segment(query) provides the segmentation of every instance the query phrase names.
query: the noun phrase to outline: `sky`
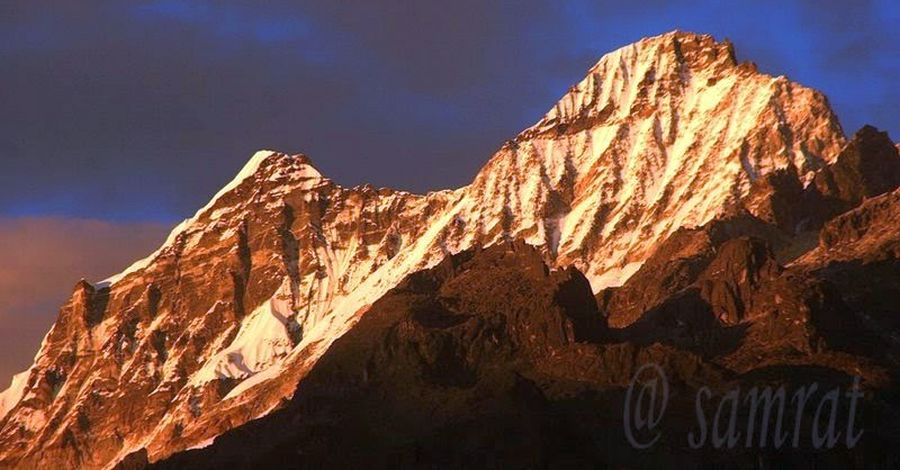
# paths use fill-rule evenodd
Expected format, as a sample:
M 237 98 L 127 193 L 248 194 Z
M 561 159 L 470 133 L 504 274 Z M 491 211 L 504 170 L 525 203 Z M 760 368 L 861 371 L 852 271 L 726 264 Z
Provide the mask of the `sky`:
M 900 141 L 900 3 L 892 1 L 608 1 L 453 1 L 352 0 L 336 2 L 184 0 L 59 2 L 46 0 L 6 0 L 0 8 L 0 260 L 18 259 L 0 266 L 0 389 L 14 370 L 26 367 L 61 304 L 79 278 L 101 279 L 148 253 L 165 237 L 165 230 L 203 205 L 260 148 L 307 154 L 324 174 L 344 185 L 367 183 L 421 192 L 466 184 L 500 144 L 534 122 L 605 53 L 639 39 L 677 29 L 710 34 L 734 42 L 738 59 L 755 61 L 763 72 L 787 77 L 825 92 L 848 134 L 869 122 Z

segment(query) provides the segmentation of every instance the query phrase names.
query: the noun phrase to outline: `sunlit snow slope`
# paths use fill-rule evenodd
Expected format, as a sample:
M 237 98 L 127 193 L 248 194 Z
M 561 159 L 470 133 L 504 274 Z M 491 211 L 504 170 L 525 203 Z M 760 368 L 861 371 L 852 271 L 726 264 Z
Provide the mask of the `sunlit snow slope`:
M 624 282 L 650 254 L 655 244 L 681 226 L 702 224 L 743 198 L 754 179 L 790 164 L 806 175 L 832 159 L 844 143 L 843 133 L 825 98 L 815 91 L 736 62 L 731 45 L 708 36 L 674 32 L 640 41 L 604 56 L 538 123 L 504 144 L 466 188 L 419 195 L 368 186 L 343 188 L 320 174 L 306 157 L 267 151 L 257 153 L 241 173 L 193 217 L 180 224 L 157 252 L 100 284 L 80 283 L 44 342 L 33 367 L 0 397 L 0 463 L 36 467 L 47 463 L 101 468 L 137 449 L 146 448 L 152 460 L 208 442 L 211 437 L 270 411 L 284 399 L 331 342 L 352 327 L 368 306 L 409 273 L 432 266 L 448 254 L 509 239 L 521 239 L 540 248 L 548 262 L 557 266 L 574 265 L 586 273 L 595 290 Z

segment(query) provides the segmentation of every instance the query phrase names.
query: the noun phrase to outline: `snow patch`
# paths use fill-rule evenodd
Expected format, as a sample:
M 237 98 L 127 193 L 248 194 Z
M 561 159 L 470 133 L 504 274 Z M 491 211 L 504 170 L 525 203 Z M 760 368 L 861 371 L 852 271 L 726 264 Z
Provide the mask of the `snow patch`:
M 644 263 L 643 261 L 628 263 L 620 267 L 615 267 L 604 272 L 598 276 L 587 276 L 590 282 L 593 292 L 596 293 L 606 288 L 613 287 L 618 287 L 624 284 L 633 274 L 637 272 Z
M 202 449 L 207 447 L 213 444 L 214 441 L 216 436 L 213 436 L 196 444 L 192 446 L 187 448 L 186 450 L 193 450 Z
M 29 376 L 31 372 L 32 368 L 30 368 L 25 371 L 14 375 L 12 378 L 10 386 L 0 394 L 0 420 L 2 420 L 6 415 L 21 399 L 24 394 Z
M 210 358 L 192 379 L 195 385 L 209 382 L 221 378 L 243 379 L 252 376 L 273 366 L 281 359 L 290 353 L 294 346 L 289 330 L 289 324 L 293 313 L 290 305 L 291 299 L 289 279 L 285 278 L 284 282 L 275 295 L 257 308 L 243 320 L 239 332 L 231 344 Z

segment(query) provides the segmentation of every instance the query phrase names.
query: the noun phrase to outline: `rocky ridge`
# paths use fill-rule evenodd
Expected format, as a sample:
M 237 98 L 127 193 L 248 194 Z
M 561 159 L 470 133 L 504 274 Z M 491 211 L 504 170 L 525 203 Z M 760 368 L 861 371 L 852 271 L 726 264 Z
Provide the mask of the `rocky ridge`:
M 450 468 L 465 466 L 579 467 L 598 466 L 654 468 L 711 465 L 780 467 L 889 468 L 899 464 L 892 451 L 900 442 L 898 387 L 900 328 L 893 306 L 900 291 L 900 238 L 895 225 L 900 216 L 900 178 L 856 178 L 849 193 L 863 195 L 852 209 L 834 216 L 834 200 L 853 206 L 853 197 L 835 197 L 813 185 L 803 187 L 795 171 L 776 176 L 780 183 L 755 185 L 745 203 L 784 199 L 799 188 L 801 196 L 782 208 L 807 218 L 819 242 L 807 244 L 807 230 L 788 231 L 774 218 L 765 221 L 742 208 L 694 228 L 681 228 L 660 244 L 640 270 L 623 285 L 598 292 L 596 304 L 586 278 L 574 268 L 552 270 L 537 248 L 521 242 L 506 242 L 449 256 L 433 268 L 413 273 L 375 303 L 357 325 L 335 343 L 312 368 L 286 405 L 267 416 L 227 432 L 208 447 L 183 452 L 151 465 L 142 451 L 128 457 L 137 468 L 205 468 L 224 466 L 249 468 L 268 463 L 307 469 L 321 465 Z M 744 444 L 762 438 L 741 427 L 736 446 L 692 448 L 678 438 L 697 431 L 692 397 L 702 385 L 723 400 L 730 391 L 785 387 L 789 393 L 815 383 L 808 396 L 814 402 L 834 387 L 848 391 L 858 381 L 861 401 L 852 423 L 864 438 L 856 444 L 819 449 L 812 438 L 819 411 L 790 405 L 786 415 L 798 438 L 789 448 Z M 660 439 L 649 449 L 636 450 L 624 437 L 622 415 L 628 381 L 642 364 L 660 364 L 673 391 Z M 865 168 L 893 168 L 900 160 L 891 142 L 869 127 L 857 132 L 837 160 L 814 175 L 865 175 Z M 737 423 L 746 423 L 753 411 L 737 408 Z M 850 434 L 846 413 L 835 423 Z M 772 433 L 780 420 L 760 422 Z M 722 411 L 704 406 L 707 417 Z
M 595 291 L 624 283 L 652 255 L 657 245 L 682 228 L 703 225 L 741 205 L 756 183 L 779 171 L 795 171 L 802 186 L 814 180 L 817 171 L 832 164 L 844 146 L 843 132 L 823 95 L 786 80 L 761 74 L 750 64 L 737 62 L 731 45 L 704 35 L 675 32 L 637 42 L 604 56 L 541 121 L 502 146 L 467 187 L 421 195 L 368 186 L 345 188 L 322 176 L 307 158 L 266 151 L 256 154 L 240 174 L 193 217 L 175 228 L 160 250 L 104 283 L 80 283 L 41 346 L 34 364 L 3 396 L 4 417 L 0 421 L 0 462 L 28 467 L 50 462 L 97 469 L 108 465 L 143 447 L 152 461 L 186 448 L 208 444 L 214 436 L 278 408 L 333 341 L 351 329 L 377 299 L 411 273 L 434 266 L 451 254 L 517 239 L 535 247 L 549 267 L 578 267 Z

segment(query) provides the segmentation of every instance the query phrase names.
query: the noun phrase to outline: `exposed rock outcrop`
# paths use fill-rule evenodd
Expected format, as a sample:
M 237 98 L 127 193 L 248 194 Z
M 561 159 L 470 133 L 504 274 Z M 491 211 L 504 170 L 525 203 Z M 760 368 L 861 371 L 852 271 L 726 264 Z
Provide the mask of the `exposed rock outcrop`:
M 868 413 L 852 424 L 865 428 L 866 442 L 852 451 L 844 447 L 816 451 L 805 437 L 800 446 L 778 449 L 742 445 L 716 449 L 691 449 L 682 439 L 696 429 L 693 395 L 701 385 L 716 394 L 759 386 L 785 386 L 790 392 L 812 380 L 824 391 L 808 395 L 813 400 L 832 387 L 850 388 L 853 375 L 862 375 L 869 391 L 862 406 L 895 417 L 900 407 L 878 388 L 886 385 L 887 368 L 864 356 L 835 350 L 818 336 L 851 335 L 856 332 L 828 322 L 851 312 L 835 308 L 827 291 L 792 281 L 796 295 L 777 303 L 784 313 L 740 317 L 741 329 L 731 324 L 731 317 L 706 327 L 707 340 L 732 339 L 731 348 L 697 354 L 697 344 L 675 341 L 670 332 L 660 343 L 642 345 L 578 332 L 606 330 L 584 277 L 574 270 L 550 271 L 534 248 L 515 242 L 461 253 L 428 270 L 412 274 L 378 301 L 351 331 L 335 342 L 300 383 L 290 403 L 270 415 L 227 432 L 205 448 L 182 452 L 150 468 L 244 468 L 281 464 L 303 467 L 333 466 L 386 468 L 395 466 L 439 468 L 514 466 L 522 467 L 595 466 L 662 468 L 708 464 L 748 466 L 759 465 L 880 466 L 895 463 L 888 450 L 899 441 L 896 424 Z M 754 303 L 756 291 L 783 288 L 782 273 L 761 241 L 745 238 L 727 240 L 702 277 L 729 291 L 725 298 L 700 294 L 713 305 L 734 306 L 736 300 L 748 302 L 743 311 L 763 312 L 770 307 Z M 657 443 L 647 449 L 636 449 L 626 441 L 622 415 L 627 385 L 640 366 L 658 363 L 667 377 L 670 398 Z M 802 416 L 806 433 L 816 410 L 789 408 L 786 417 Z M 747 411 L 742 409 L 738 423 L 747 423 Z M 847 430 L 847 417 L 835 423 Z M 705 412 L 716 412 L 712 403 Z

